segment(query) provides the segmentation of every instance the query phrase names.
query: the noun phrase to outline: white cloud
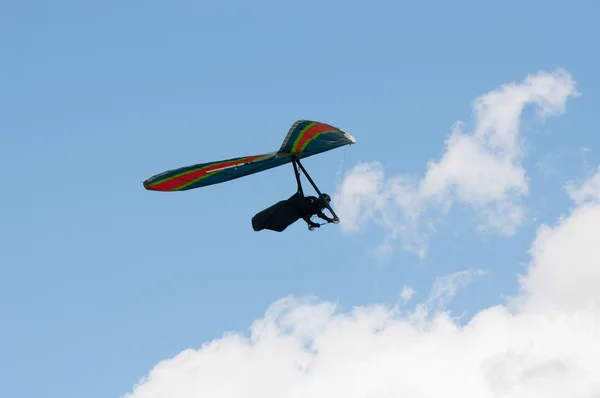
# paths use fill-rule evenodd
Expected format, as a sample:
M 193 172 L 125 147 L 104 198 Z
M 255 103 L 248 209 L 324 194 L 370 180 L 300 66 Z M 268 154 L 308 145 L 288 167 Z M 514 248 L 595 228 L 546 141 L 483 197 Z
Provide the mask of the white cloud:
M 522 224 L 526 213 L 520 200 L 529 194 L 529 185 L 526 173 L 521 163 L 524 156 L 523 142 L 520 131 L 521 114 L 526 106 L 535 105 L 540 119 L 565 113 L 567 99 L 580 95 L 576 90 L 576 83 L 566 71 L 558 69 L 552 73 L 542 72 L 529 76 L 520 83 L 507 84 L 476 99 L 473 105 L 475 116 L 475 130 L 466 134 L 461 130 L 462 123 L 456 124 L 445 144 L 445 151 L 439 160 L 428 163 L 425 175 L 417 182 L 403 175 L 386 178 L 382 166 L 376 162 L 358 164 L 348 173 L 338 189 L 337 198 L 342 229 L 347 232 L 356 232 L 368 221 L 374 222 L 388 232 L 382 247 L 382 254 L 391 254 L 392 240 L 402 238 L 406 249 L 424 255 L 428 235 L 421 230 L 422 214 L 432 204 L 447 212 L 455 202 L 474 207 L 480 220 L 480 230 L 512 236 Z
M 522 278 L 521 282 L 525 289 L 527 300 L 527 308 L 537 311 L 561 309 L 567 311 L 574 311 L 578 309 L 587 309 L 600 312 L 600 290 L 597 285 L 600 278 L 600 168 L 596 174 L 581 184 L 569 183 L 567 188 L 574 202 L 578 205 L 568 217 L 561 220 L 555 228 L 545 225 L 539 228 L 536 239 L 531 249 L 532 263 L 527 274 Z
M 599 167 L 595 175 L 582 183 L 578 183 L 574 181 L 570 181 L 565 188 L 569 195 L 576 204 L 580 205 L 589 202 L 600 202 L 600 169 Z
M 420 222 L 421 209 L 415 185 L 408 177 L 401 176 L 385 179 L 383 167 L 377 162 L 359 164 L 350 171 L 342 182 L 338 192 L 333 199 L 341 220 L 340 225 L 343 231 L 352 232 L 357 231 L 367 222 L 372 222 L 389 232 L 386 238 L 378 248 L 378 254 L 385 257 L 393 252 L 393 243 L 396 238 L 401 238 L 405 250 L 417 253 L 423 258 L 426 244 L 426 237 L 416 232 Z
M 408 286 L 404 286 L 401 292 L 400 297 L 403 303 L 406 304 L 409 302 L 416 292 L 412 287 Z
M 433 284 L 432 290 L 429 297 L 427 304 L 437 303 L 438 310 L 444 310 L 449 302 L 454 298 L 458 290 L 465 288 L 476 276 L 481 276 L 485 274 L 484 270 L 477 269 L 479 270 L 469 270 L 461 271 L 442 277 L 437 277 Z
M 138 384 L 133 392 L 124 396 L 131 398 L 167 396 L 177 398 L 211 395 L 215 397 L 244 396 L 254 397 L 323 396 L 336 392 L 339 384 L 347 384 L 347 377 L 354 377 L 357 384 L 364 384 L 364 371 L 377 378 L 377 368 L 368 369 L 379 359 L 384 359 L 391 365 L 398 360 L 394 356 L 411 341 L 418 344 L 423 327 L 444 330 L 458 330 L 445 314 L 439 314 L 429 325 L 427 320 L 433 306 L 443 307 L 481 271 L 463 271 L 436 280 L 427 300 L 403 320 L 398 309 L 383 306 L 359 307 L 347 314 L 341 313 L 333 303 L 321 303 L 289 297 L 279 300 L 270 307 L 263 318 L 254 322 L 248 338 L 240 334 L 229 334 L 204 346 L 198 350 L 186 350 L 172 359 L 161 362 Z M 403 291 L 403 299 L 409 299 L 415 291 L 407 287 Z M 385 354 L 387 343 L 393 343 L 397 346 Z M 410 340 L 403 343 L 398 337 L 403 335 Z M 392 369 L 382 369 L 386 373 L 397 371 Z

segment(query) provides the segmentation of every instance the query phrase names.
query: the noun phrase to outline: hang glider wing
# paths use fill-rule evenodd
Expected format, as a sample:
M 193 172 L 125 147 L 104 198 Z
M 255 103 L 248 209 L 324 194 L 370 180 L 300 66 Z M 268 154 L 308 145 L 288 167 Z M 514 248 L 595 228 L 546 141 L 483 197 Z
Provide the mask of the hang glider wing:
M 225 160 L 203 163 L 171 170 L 155 175 L 144 181 L 143 185 L 147 190 L 160 191 L 183 191 L 220 183 L 246 176 L 286 164 L 291 162 L 294 155 L 300 158 L 304 158 L 357 142 L 352 136 L 342 130 L 323 123 L 301 120 L 293 124 L 284 140 L 280 149 L 276 152 L 251 156 L 238 157 Z

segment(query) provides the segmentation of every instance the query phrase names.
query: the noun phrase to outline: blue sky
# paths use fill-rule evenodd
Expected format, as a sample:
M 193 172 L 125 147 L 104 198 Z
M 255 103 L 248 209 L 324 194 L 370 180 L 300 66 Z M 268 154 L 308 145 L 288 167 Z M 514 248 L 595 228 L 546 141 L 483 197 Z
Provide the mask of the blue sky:
M 126 393 L 159 362 L 231 331 L 245 331 L 278 298 L 310 295 L 345 307 L 375 303 L 395 303 L 406 284 L 424 301 L 436 277 L 468 269 L 483 269 L 487 273 L 454 298 L 450 306 L 454 312 L 472 314 L 518 292 L 517 277 L 529 260 L 528 250 L 540 223 L 552 223 L 573 205 L 563 187 L 566 181 L 588 177 L 599 163 L 596 111 L 600 105 L 600 59 L 594 50 L 600 33 L 596 17 L 600 6 L 591 0 L 571 3 L 540 1 L 403 3 L 390 1 L 356 5 L 340 1 L 288 3 L 274 1 L 211 3 L 186 1 L 168 2 L 3 2 L 0 13 L 0 156 L 4 183 L 0 235 L 0 397 L 117 397 Z M 345 173 L 361 162 L 379 161 L 389 175 L 409 174 L 421 179 L 428 163 L 441 157 L 453 124 L 459 119 L 472 129 L 472 101 L 505 83 L 518 82 L 541 70 L 551 71 L 563 67 L 573 78 L 581 95 L 568 101 L 566 113 L 539 123 L 529 107 L 523 116 L 521 131 L 527 154 L 522 163 L 529 179 L 528 216 L 514 235 L 480 234 L 470 206 L 453 207 L 431 238 L 424 260 L 399 246 L 385 262 L 371 255 L 385 234 L 374 224 L 353 235 L 332 224 L 311 233 L 300 222 L 282 234 L 252 231 L 249 220 L 257 212 L 295 191 L 291 166 L 213 187 L 175 194 L 146 192 L 140 183 L 151 175 L 178 166 L 276 150 L 293 122 L 303 118 L 337 125 L 353 134 L 358 144 L 306 160 L 305 165 L 324 192 L 334 193 Z

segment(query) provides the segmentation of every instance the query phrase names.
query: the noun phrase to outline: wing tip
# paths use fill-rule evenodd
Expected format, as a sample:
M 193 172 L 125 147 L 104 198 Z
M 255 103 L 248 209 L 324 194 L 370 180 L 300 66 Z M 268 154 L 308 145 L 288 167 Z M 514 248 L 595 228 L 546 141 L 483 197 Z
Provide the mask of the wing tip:
M 159 180 L 158 182 L 156 176 L 154 176 L 142 182 L 142 184 L 145 190 L 150 191 L 169 191 L 164 189 L 160 189 L 161 184 Z
M 356 143 L 356 140 L 354 136 L 348 132 L 340 128 L 336 128 L 340 131 L 348 138 L 351 143 L 349 144 L 351 145 Z

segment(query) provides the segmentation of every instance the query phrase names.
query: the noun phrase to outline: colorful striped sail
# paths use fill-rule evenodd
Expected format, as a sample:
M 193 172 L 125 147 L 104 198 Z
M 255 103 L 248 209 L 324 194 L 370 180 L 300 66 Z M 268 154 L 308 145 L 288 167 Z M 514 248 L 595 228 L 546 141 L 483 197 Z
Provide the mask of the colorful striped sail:
M 356 140 L 348 133 L 338 128 L 319 122 L 304 120 L 300 120 L 292 125 L 280 148 L 277 152 L 248 156 L 238 157 L 229 159 L 198 164 L 174 169 L 155 175 L 144 181 L 143 185 L 147 190 L 168 192 L 177 191 L 183 191 L 225 182 L 283 165 L 291 162 L 293 154 L 299 158 L 304 158 L 328 151 L 342 146 L 354 144 Z

